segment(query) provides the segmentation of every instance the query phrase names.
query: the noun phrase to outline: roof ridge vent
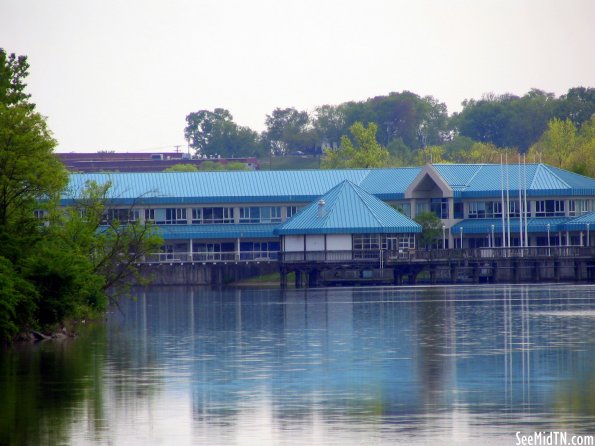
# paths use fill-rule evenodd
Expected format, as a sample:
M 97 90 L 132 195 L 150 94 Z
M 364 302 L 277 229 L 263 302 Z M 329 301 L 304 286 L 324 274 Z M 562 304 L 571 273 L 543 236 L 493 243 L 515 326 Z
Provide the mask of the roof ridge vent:
M 326 216 L 326 211 L 325 207 L 326 203 L 324 199 L 320 199 L 318 203 L 318 215 L 321 219 L 322 218 Z

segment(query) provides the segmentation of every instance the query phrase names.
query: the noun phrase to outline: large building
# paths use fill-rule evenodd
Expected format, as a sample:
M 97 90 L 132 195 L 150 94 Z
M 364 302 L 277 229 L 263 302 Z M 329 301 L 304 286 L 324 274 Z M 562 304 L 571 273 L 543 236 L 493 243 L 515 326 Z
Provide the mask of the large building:
M 135 219 L 155 222 L 166 243 L 154 260 L 215 262 L 226 261 L 277 260 L 280 252 L 360 252 L 378 250 L 401 252 L 416 249 L 416 238 L 422 228 L 411 220 L 424 211 L 432 212 L 442 220 L 442 234 L 434 241 L 434 249 L 449 249 L 518 246 L 595 246 L 595 180 L 543 164 L 513 165 L 461 164 L 435 164 L 421 167 L 403 168 L 338 170 L 221 172 L 163 173 L 101 173 L 71 174 L 69 192 L 63 196 L 63 204 L 73 204 L 87 181 L 112 182 L 112 208 L 108 218 Z
M 199 169 L 203 163 L 208 161 L 225 166 L 230 163 L 242 163 L 246 169 L 255 170 L 259 168 L 258 160 L 253 157 L 235 158 L 205 157 L 193 158 L 189 154 L 180 152 L 164 152 L 160 153 L 146 152 L 106 152 L 87 153 L 81 152 L 57 153 L 56 155 L 70 172 L 161 172 L 167 169 L 180 164 L 193 166 Z

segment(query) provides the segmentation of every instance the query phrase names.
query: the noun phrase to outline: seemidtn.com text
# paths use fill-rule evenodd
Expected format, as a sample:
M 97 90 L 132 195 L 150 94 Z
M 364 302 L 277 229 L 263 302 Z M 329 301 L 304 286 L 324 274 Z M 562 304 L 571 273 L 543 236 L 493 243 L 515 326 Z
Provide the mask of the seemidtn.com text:
M 519 446 L 576 446 L 595 446 L 594 435 L 575 435 L 560 431 L 553 431 L 551 432 L 535 432 L 531 434 L 523 434 L 520 432 L 516 432 L 516 445 Z

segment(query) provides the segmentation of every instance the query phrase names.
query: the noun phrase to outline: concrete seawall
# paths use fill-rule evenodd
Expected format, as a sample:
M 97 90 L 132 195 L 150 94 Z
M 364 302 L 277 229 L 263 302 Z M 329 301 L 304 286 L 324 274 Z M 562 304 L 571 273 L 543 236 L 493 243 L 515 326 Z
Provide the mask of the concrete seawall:
M 269 263 L 213 263 L 209 264 L 195 263 L 174 263 L 146 264 L 141 266 L 141 274 L 145 277 L 151 278 L 151 285 L 224 285 L 232 282 L 262 275 L 270 274 L 278 272 L 278 264 L 273 262 Z

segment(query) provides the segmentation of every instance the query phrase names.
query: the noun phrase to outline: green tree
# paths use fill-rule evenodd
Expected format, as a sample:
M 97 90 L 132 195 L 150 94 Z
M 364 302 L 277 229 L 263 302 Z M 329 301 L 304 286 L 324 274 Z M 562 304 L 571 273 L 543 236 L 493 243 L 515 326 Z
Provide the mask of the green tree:
M 20 277 L 19 273 L 15 269 L 12 263 L 4 257 L 0 257 L 0 345 L 7 342 L 27 323 L 31 320 L 36 309 L 35 302 L 38 297 L 37 292 L 31 284 Z
M 247 127 L 240 127 L 233 121 L 233 117 L 229 111 L 222 108 L 217 108 L 212 111 L 206 110 L 190 113 L 186 118 L 187 125 L 184 132 L 190 146 L 200 155 L 219 155 L 224 157 L 241 156 L 256 156 L 262 153 L 262 144 L 257 133 Z
M 423 165 L 429 163 L 433 164 L 436 163 L 440 163 L 444 162 L 443 156 L 444 154 L 444 149 L 440 146 L 430 146 L 418 149 L 415 160 L 416 165 Z
M 316 135 L 312 128 L 309 115 L 306 111 L 299 111 L 294 108 L 276 108 L 271 114 L 266 116 L 265 123 L 268 129 L 262 134 L 262 138 L 267 149 L 272 153 L 279 156 L 285 155 L 292 150 L 300 150 L 305 152 L 309 152 L 313 151 L 316 144 Z
M 319 143 L 323 143 L 332 147 L 337 147 L 340 143 L 340 138 L 345 132 L 345 115 L 341 106 L 324 105 L 316 108 L 313 123 L 314 131 L 316 134 Z
M 577 173 L 595 178 L 595 115 L 593 115 L 590 120 L 583 123 L 578 133 L 576 140 L 576 145 L 574 150 L 570 155 L 565 164 L 567 168 Z
M 65 186 L 67 181 L 67 173 L 63 165 L 53 153 L 56 142 L 52 137 L 44 118 L 26 105 L 8 105 L 0 103 L 0 227 L 33 215 L 33 209 L 38 202 L 58 195 Z
M 357 122 L 351 126 L 350 131 L 353 137 L 353 141 L 348 137 L 344 135 L 341 139 L 341 145 L 337 150 L 325 149 L 321 165 L 322 169 L 341 168 L 364 168 L 387 167 L 389 159 L 389 152 L 381 145 L 376 140 L 376 134 L 377 128 L 376 124 L 370 123 L 366 128 L 361 122 Z
M 65 243 L 66 249 L 90 260 L 91 270 L 97 278 L 102 293 L 109 295 L 111 303 L 116 303 L 120 296 L 125 294 L 133 284 L 145 284 L 146 280 L 141 276 L 138 264 L 148 255 L 157 252 L 163 242 L 154 225 L 139 218 L 137 207 L 144 201 L 142 196 L 128 208 L 117 208 L 112 205 L 111 182 L 102 183 L 89 182 L 83 191 L 77 192 L 72 198 L 75 204 L 67 209 L 67 216 L 60 218 L 63 213 L 58 214 L 57 218 L 49 227 L 55 237 Z M 92 306 L 94 301 L 89 300 L 88 304 Z
M 68 319 L 97 314 L 105 309 L 108 293 L 115 297 L 136 279 L 141 279 L 137 266 L 141 256 L 157 248 L 161 239 L 153 234 L 150 226 L 133 219 L 124 223 L 112 216 L 121 215 L 121 211 L 109 209 L 108 185 L 99 186 L 91 183 L 79 196 L 80 200 L 74 208 L 62 209 L 57 205 L 68 181 L 66 169 L 53 153 L 56 143 L 47 127 L 45 118 L 34 112 L 34 106 L 28 102 L 29 95 L 25 94 L 23 79 L 27 74 L 26 58 L 12 55 L 7 59 L 3 50 L 0 54 L 0 174 L 0 343 L 10 338 L 18 331 L 49 328 Z M 35 211 L 44 211 L 48 216 L 37 220 L 41 214 Z
M 194 165 L 190 164 L 186 164 L 180 163 L 182 164 L 176 164 L 165 169 L 164 172 L 196 172 L 200 170 Z
M 409 166 L 414 163 L 415 157 L 412 150 L 405 144 L 401 137 L 392 139 L 387 147 L 390 155 L 390 166 L 400 167 Z
M 467 151 L 460 152 L 457 162 L 472 164 L 477 163 L 500 163 L 500 156 L 503 152 L 498 149 L 494 144 L 490 143 L 475 142 Z
M 9 54 L 2 48 L 0 48 L 0 103 L 7 105 L 14 105 L 18 104 L 27 106 L 31 111 L 35 106 L 28 102 L 30 95 L 25 93 L 26 85 L 24 81 L 28 74 L 29 65 L 26 56 L 17 56 L 13 53 Z
M 577 139 L 577 130 L 573 123 L 568 119 L 563 121 L 559 119 L 555 118 L 548 123 L 548 127 L 536 144 L 531 147 L 529 154 L 539 158 L 544 162 L 561 168 L 565 168 L 570 156 L 576 147 Z
M 418 239 L 418 246 L 427 248 L 431 246 L 440 236 L 442 228 L 442 221 L 432 212 L 422 212 L 415 217 L 415 221 L 422 226 L 422 231 Z
M 200 165 L 200 170 L 203 171 L 220 171 L 224 170 L 224 168 L 222 164 L 218 162 L 207 160 L 208 161 L 203 161 Z
M 223 168 L 227 171 L 245 171 L 249 170 L 245 163 L 239 162 L 228 162 Z
M 576 128 L 580 128 L 583 123 L 588 123 L 592 118 L 595 113 L 595 88 L 576 87 L 568 90 L 567 94 L 560 97 L 556 107 L 555 116 L 562 120 L 571 119 Z
M 429 96 L 423 98 L 409 91 L 392 92 L 387 95 L 375 97 L 362 102 L 350 102 L 342 104 L 340 108 L 345 118 L 345 125 L 349 126 L 358 121 L 366 124 L 372 122 L 378 123 L 378 140 L 388 146 L 393 139 L 400 138 L 406 146 L 413 150 L 424 146 L 441 144 L 447 133 L 448 118 L 446 105 Z

